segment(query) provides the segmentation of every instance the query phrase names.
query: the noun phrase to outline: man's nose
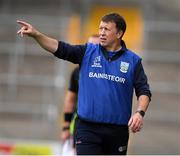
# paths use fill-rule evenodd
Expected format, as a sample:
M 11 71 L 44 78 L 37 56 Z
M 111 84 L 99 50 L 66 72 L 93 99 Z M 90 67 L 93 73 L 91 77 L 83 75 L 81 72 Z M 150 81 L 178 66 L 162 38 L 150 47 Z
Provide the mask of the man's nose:
M 105 29 L 103 29 L 100 31 L 100 35 L 105 35 Z

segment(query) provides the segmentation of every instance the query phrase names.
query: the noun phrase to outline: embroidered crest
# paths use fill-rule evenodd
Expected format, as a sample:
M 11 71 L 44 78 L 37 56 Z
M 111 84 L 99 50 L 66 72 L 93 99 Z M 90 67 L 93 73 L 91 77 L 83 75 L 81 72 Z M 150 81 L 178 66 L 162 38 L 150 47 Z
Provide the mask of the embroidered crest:
M 123 62 L 121 61 L 120 67 L 120 71 L 124 73 L 127 73 L 129 67 L 129 63 L 125 62 Z

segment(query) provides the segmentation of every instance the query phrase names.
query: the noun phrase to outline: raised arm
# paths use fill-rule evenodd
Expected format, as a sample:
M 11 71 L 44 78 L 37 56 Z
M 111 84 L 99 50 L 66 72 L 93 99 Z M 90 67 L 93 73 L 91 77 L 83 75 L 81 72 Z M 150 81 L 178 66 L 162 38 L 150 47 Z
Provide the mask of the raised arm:
M 26 22 L 19 20 L 17 20 L 17 23 L 21 25 L 21 27 L 18 31 L 17 34 L 19 34 L 22 38 L 25 35 L 29 36 L 33 38 L 38 42 L 40 46 L 49 52 L 53 53 L 57 50 L 58 46 L 58 41 L 55 39 L 51 38 L 44 34 L 40 32 L 36 29 L 30 24 Z

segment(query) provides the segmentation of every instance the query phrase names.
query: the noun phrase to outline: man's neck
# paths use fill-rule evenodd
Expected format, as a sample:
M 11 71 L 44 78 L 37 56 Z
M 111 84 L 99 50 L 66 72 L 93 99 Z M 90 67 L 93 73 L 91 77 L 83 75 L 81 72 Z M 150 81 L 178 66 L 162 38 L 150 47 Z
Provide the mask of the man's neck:
M 120 50 L 121 50 L 122 47 L 119 41 L 118 43 L 110 46 L 105 47 L 105 48 L 107 51 L 116 52 Z

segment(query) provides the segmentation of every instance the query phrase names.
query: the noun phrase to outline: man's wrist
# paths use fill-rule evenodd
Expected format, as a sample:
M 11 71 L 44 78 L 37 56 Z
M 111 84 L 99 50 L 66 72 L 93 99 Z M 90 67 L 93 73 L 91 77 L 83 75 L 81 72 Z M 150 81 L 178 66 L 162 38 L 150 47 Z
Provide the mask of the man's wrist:
M 67 122 L 71 122 L 73 115 L 73 113 L 64 113 L 64 121 Z
M 134 113 L 139 113 L 143 118 L 145 115 L 145 111 L 141 110 L 138 110 Z
M 63 126 L 62 131 L 66 131 L 70 129 L 70 126 Z

